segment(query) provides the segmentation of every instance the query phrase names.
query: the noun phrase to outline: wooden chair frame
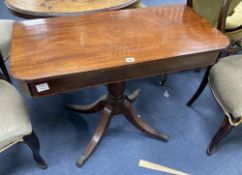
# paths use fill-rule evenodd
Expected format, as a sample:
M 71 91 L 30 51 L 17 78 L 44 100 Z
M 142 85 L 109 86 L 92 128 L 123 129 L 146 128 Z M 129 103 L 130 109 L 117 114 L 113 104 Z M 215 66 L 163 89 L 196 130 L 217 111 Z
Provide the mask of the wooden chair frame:
M 225 28 L 226 18 L 228 16 L 228 12 L 231 2 L 231 0 L 224 0 L 221 8 L 218 23 L 218 27 L 217 27 L 222 33 L 226 32 Z M 206 70 L 206 71 L 202 80 L 200 84 L 200 85 L 195 93 L 192 97 L 188 102 L 187 105 L 190 107 L 196 100 L 201 94 L 205 88 L 208 83 L 208 78 L 209 72 L 212 66 L 209 66 Z M 231 54 L 231 53 L 235 53 L 241 50 L 242 48 L 242 46 L 238 45 L 238 42 L 233 42 L 235 43 L 231 43 L 229 47 L 224 51 L 225 53 L 219 55 L 217 59 L 218 59 L 222 56 L 227 56 Z M 187 4 L 192 7 L 192 4 L 193 0 L 187 0 Z
M 214 151 L 217 146 L 226 135 L 230 133 L 235 126 L 230 123 L 229 118 L 230 117 L 232 121 L 232 122 L 236 123 L 241 121 L 241 118 L 237 118 L 233 117 L 230 113 L 230 116 L 225 116 L 224 120 L 221 126 L 213 138 L 208 147 L 207 152 L 208 155 L 213 155 Z M 224 0 L 223 4 L 221 8 L 217 27 L 220 31 L 224 33 L 226 32 L 225 28 L 226 20 L 227 15 L 228 17 L 228 12 L 231 2 L 231 0 Z M 188 101 L 187 106 L 191 106 L 201 94 L 207 85 L 208 83 L 208 78 L 210 70 L 213 66 L 209 66 L 206 70 L 203 78 L 197 90 L 191 99 Z M 237 43 L 242 43 L 240 42 L 231 42 L 230 46 L 226 50 L 222 52 L 218 55 L 217 60 L 222 57 L 227 56 L 228 56 L 233 53 L 235 53 L 241 50 L 242 46 Z M 187 4 L 191 7 L 192 7 L 193 0 L 187 0 Z M 238 40 L 241 41 L 242 39 Z
M 39 152 L 40 152 L 40 147 L 39 140 L 34 131 L 32 131 L 32 133 L 23 137 L 23 141 L 22 142 L 28 145 L 32 151 L 33 157 L 36 162 L 41 168 L 46 169 L 48 167 L 46 163 L 42 157 L 41 156 Z M 0 79 L 6 79 L 10 84 L 11 82 L 11 81 L 7 70 L 3 59 L 0 53 L 0 67 L 2 71 L 3 75 L 2 76 L 0 72 Z
M 225 32 L 226 17 L 228 16 L 228 12 L 231 2 L 231 0 L 224 0 L 223 3 L 222 7 L 221 8 L 219 17 L 218 22 L 218 27 L 217 27 L 221 32 Z M 187 5 L 192 8 L 193 8 L 193 1 L 195 0 L 187 0 Z
M 3 58 L 1 54 L 0 55 L 0 67 L 2 71 L 3 75 L 3 76 L 7 81 L 11 83 L 11 80 L 8 72 Z

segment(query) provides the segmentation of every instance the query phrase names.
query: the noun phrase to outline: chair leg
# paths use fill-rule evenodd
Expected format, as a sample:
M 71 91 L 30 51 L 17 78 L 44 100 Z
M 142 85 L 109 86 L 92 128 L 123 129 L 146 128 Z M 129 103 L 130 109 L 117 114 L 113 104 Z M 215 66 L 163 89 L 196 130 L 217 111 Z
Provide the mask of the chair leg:
M 4 75 L 0 72 L 0 79 L 4 79 Z
M 160 81 L 159 80 L 159 85 L 162 86 L 166 83 L 167 79 L 167 74 L 163 74 L 165 75 L 162 75 Z
M 205 88 L 208 83 L 208 80 L 209 72 L 212 66 L 209 66 L 206 70 L 206 71 L 199 87 L 191 99 L 188 101 L 187 106 L 188 106 L 190 107 L 196 100 L 201 94 Z
M 198 68 L 193 71 L 198 72 L 199 72 L 203 69 L 200 68 Z
M 4 76 L 5 77 L 7 81 L 11 83 L 11 80 L 8 72 L 3 59 L 0 53 L 0 67 Z
M 40 149 L 40 146 L 38 138 L 35 134 L 34 131 L 29 135 L 28 135 L 23 138 L 23 142 L 28 145 L 31 149 L 33 154 L 33 157 L 36 162 L 41 168 L 46 169 L 48 167 L 46 163 L 39 153 Z
M 225 116 L 222 126 L 220 127 L 216 134 L 213 138 L 211 142 L 208 147 L 207 153 L 208 155 L 212 155 L 213 154 L 215 149 L 217 146 L 226 135 L 230 133 L 230 131 L 235 127 L 231 125 L 229 121 L 227 116 Z M 236 121 L 238 119 L 235 119 L 235 123 Z

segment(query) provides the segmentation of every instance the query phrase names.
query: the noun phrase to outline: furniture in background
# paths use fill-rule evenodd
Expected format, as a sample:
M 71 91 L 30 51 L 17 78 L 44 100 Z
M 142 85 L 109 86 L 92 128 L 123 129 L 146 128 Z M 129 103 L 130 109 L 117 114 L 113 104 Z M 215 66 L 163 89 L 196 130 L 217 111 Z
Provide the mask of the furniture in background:
M 216 57 L 220 51 L 229 45 L 229 40 L 187 6 L 183 5 L 164 6 L 124 10 L 78 16 L 65 17 L 34 20 L 19 22 L 15 24 L 13 34 L 13 42 L 11 50 L 11 59 L 10 66 L 12 75 L 16 78 L 24 92 L 33 97 L 39 97 L 92 86 L 106 84 L 109 93 L 100 98 L 96 103 L 87 106 L 71 105 L 67 105 L 68 109 L 83 113 L 91 113 L 103 110 L 101 120 L 89 144 L 79 160 L 77 165 L 81 165 L 87 160 L 98 144 L 104 135 L 113 116 L 119 114 L 123 114 L 132 124 L 145 133 L 156 138 L 164 141 L 168 141 L 168 136 L 155 130 L 143 121 L 136 113 L 132 104 L 135 99 L 138 95 L 138 91 L 131 95 L 125 95 L 125 82 L 132 79 L 157 75 L 169 72 L 173 72 L 201 67 L 214 64 Z M 43 46 L 48 44 L 48 48 Z
M 235 56 L 229 56 L 222 59 L 216 64 L 207 68 L 205 74 L 201 83 L 199 87 L 194 95 L 186 105 L 191 106 L 204 90 L 208 82 L 209 82 L 211 90 L 215 98 L 223 109 L 225 113 L 225 117 L 224 121 L 222 125 L 213 138 L 209 146 L 207 151 L 208 155 L 212 154 L 219 143 L 233 128 L 241 123 L 242 111 L 241 103 L 242 96 L 241 81 L 242 73 L 241 69 L 242 63 L 242 55 L 237 55 Z M 220 53 L 219 58 L 223 56 L 232 54 L 237 53 L 242 50 L 242 0 L 219 0 L 213 1 L 214 5 L 211 1 L 197 0 L 192 1 L 189 3 L 194 6 L 194 10 L 199 14 L 205 18 L 209 20 L 209 22 L 215 26 L 229 37 L 231 42 L 230 46 L 227 49 Z
M 7 81 L 11 82 L 10 77 L 7 70 L 5 63 L 9 56 L 9 50 L 11 41 L 12 33 L 12 29 L 14 21 L 12 20 L 0 20 L 0 67 L 3 73 L 4 77 Z
M 195 1 L 190 1 L 190 4 L 193 5 L 194 10 L 199 14 L 209 21 L 212 25 L 217 26 L 218 29 L 222 32 L 229 37 L 231 42 L 229 47 L 221 53 L 219 57 L 226 55 L 226 56 L 237 53 L 242 50 L 242 21 L 240 20 L 235 20 L 235 18 L 241 18 L 242 14 L 240 10 L 242 4 L 241 0 L 214 0 L 212 4 L 210 0 L 193 0 Z M 197 90 L 193 96 L 188 102 L 187 105 L 190 106 L 193 104 L 203 91 L 205 88 L 208 82 L 208 77 L 211 66 L 209 66 L 206 70 L 203 78 Z
M 242 15 L 241 16 L 242 10 L 242 0 L 235 8 L 233 12 L 234 13 L 229 14 L 229 15 L 226 20 L 226 29 L 229 30 L 233 31 L 239 29 L 241 27 Z
M 14 20 L 0 20 L 0 66 L 2 74 L 0 72 L 0 129 L 0 153 L 15 144 L 19 142 L 23 142 L 27 144 L 32 150 L 35 161 L 43 168 L 47 168 L 46 164 L 39 154 L 39 148 L 40 150 L 39 142 L 38 138 L 32 130 L 32 126 L 31 125 L 27 108 L 25 103 L 21 96 L 15 88 L 10 84 L 11 82 L 5 63 L 5 62 L 9 56 L 9 51 L 12 35 L 12 31 Z M 2 79 L 8 80 L 6 81 Z
M 137 2 L 131 5 L 124 8 L 125 9 L 129 9 L 142 8 L 146 7 L 146 5 L 140 1 L 142 1 L 143 0 L 138 0 Z
M 242 18 L 241 6 L 242 4 L 241 0 L 187 0 L 187 5 L 194 9 L 195 12 L 200 15 L 205 19 L 209 21 L 212 25 L 217 27 L 218 29 L 229 37 L 231 41 L 230 47 L 225 51 L 229 53 L 229 54 L 233 54 L 238 52 L 238 51 L 242 50 L 242 20 L 238 20 Z M 193 105 L 192 104 L 198 97 L 207 85 L 208 74 L 209 70 L 212 67 L 209 67 L 205 74 L 201 83 L 198 89 L 194 95 L 191 99 L 187 104 L 189 106 Z M 163 75 L 159 83 L 161 86 L 165 83 L 167 78 L 166 75 Z
M 110 11 L 121 9 L 131 6 L 133 6 L 130 8 L 138 8 L 143 7 L 143 4 L 138 0 L 94 0 L 90 1 L 82 0 L 71 0 L 73 1 L 67 0 L 48 0 L 50 1 L 42 0 L 5 0 L 5 3 L 8 8 L 17 13 L 29 16 L 42 17 L 60 16 L 69 15 L 74 15 L 99 12 Z
M 230 10 L 232 7 L 233 11 L 231 10 L 228 11 L 228 15 L 226 19 L 225 26 L 225 34 L 229 37 L 231 41 L 231 45 L 229 49 L 230 54 L 237 53 L 238 51 L 242 51 L 242 1 L 236 0 L 231 0 Z M 238 3 L 239 1 L 239 5 Z M 235 6 L 236 4 L 236 8 Z
M 0 79 L 0 149 L 0 153 L 4 151 L 17 143 L 22 142 L 26 144 L 31 148 L 33 155 L 34 159 L 39 166 L 44 169 L 48 167 L 44 160 L 39 154 L 40 148 L 38 137 L 37 137 L 32 129 L 28 110 L 26 105 L 23 99 L 19 93 L 14 86 L 13 86 L 8 82 L 6 80 Z M 3 63 L 1 61 L 0 65 L 4 67 Z M 0 73 L 0 78 L 3 76 Z
M 242 55 L 236 55 L 234 56 L 230 56 L 220 59 L 217 64 L 212 67 L 209 74 L 209 82 L 211 90 L 215 98 L 222 108 L 224 110 L 225 116 L 224 122 L 212 140 L 209 146 L 207 151 L 208 155 L 211 155 L 220 141 L 236 126 L 238 126 L 242 121 L 242 68 L 241 70 L 242 64 Z

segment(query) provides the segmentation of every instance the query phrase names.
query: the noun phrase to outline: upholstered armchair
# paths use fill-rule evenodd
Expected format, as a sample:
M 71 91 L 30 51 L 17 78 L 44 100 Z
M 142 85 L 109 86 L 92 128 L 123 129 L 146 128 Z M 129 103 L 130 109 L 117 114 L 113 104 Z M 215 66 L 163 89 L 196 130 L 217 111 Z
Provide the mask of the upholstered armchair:
M 9 49 L 11 38 L 11 33 L 12 29 L 13 21 L 7 20 L 0 20 L 0 52 L 1 50 L 0 66 L 2 73 L 0 70 L 0 153 L 4 151 L 17 143 L 22 142 L 26 144 L 31 148 L 33 155 L 34 159 L 41 168 L 47 168 L 47 165 L 39 153 L 40 148 L 39 141 L 32 128 L 27 107 L 23 99 L 19 93 L 14 86 L 10 84 L 10 80 L 4 61 L 8 57 L 9 53 Z M 7 82 L 5 79 L 9 80 L 9 82 Z

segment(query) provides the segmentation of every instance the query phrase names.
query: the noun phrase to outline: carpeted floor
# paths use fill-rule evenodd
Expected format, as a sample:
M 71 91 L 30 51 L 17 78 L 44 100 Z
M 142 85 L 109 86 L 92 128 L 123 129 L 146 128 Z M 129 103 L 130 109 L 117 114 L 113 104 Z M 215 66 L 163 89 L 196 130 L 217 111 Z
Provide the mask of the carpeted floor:
M 30 109 L 33 127 L 39 137 L 41 144 L 41 153 L 50 167 L 46 170 L 42 170 L 37 167 L 32 158 L 31 152 L 27 146 L 22 144 L 15 145 L 0 155 L 0 175 L 114 175 L 158 175 L 163 173 L 145 169 L 138 167 L 139 160 L 143 159 L 179 170 L 194 175 L 238 175 L 242 174 L 242 140 L 240 136 L 242 135 L 242 128 L 238 127 L 222 142 L 213 156 L 209 157 L 206 154 L 207 146 L 223 120 L 223 113 L 212 96 L 208 87 L 192 108 L 188 108 L 185 104 L 197 87 L 203 75 L 204 71 L 197 73 L 192 70 L 173 74 L 168 77 L 168 82 L 162 87 L 158 86 L 159 77 L 154 77 L 143 79 L 130 81 L 127 83 L 128 93 L 138 88 L 142 89 L 142 93 L 135 104 L 137 110 L 145 121 L 156 128 L 169 134 L 170 140 L 166 143 L 147 137 L 135 128 L 122 117 L 114 118 L 106 135 L 96 151 L 82 168 L 77 168 L 75 163 L 91 137 L 99 120 L 100 113 L 89 115 L 82 115 L 64 110 L 64 104 L 71 103 L 86 104 L 95 100 L 106 91 L 104 86 L 90 88 L 79 90 L 75 92 L 40 98 L 32 99 L 25 97 Z M 170 3 L 181 3 L 185 0 L 143 0 L 148 5 L 156 5 Z M 5 7 L 3 1 L 0 1 L 0 18 L 5 18 L 20 19 L 13 16 Z M 164 95 L 165 92 L 169 94 L 169 97 Z

